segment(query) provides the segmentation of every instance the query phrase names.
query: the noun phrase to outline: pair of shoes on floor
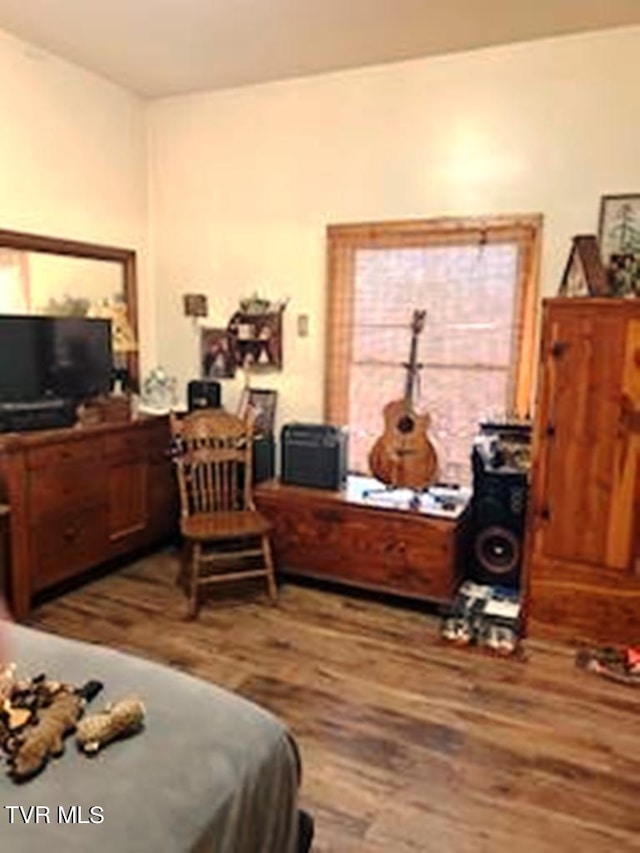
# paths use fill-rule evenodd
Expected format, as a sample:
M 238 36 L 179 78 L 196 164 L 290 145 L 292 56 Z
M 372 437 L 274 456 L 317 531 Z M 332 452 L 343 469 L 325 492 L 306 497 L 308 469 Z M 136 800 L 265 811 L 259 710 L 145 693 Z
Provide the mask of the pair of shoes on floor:
M 469 645 L 472 640 L 472 633 L 471 628 L 467 619 L 453 616 L 444 619 L 441 630 L 441 636 L 446 640 L 462 645 Z
M 502 654 L 512 654 L 515 650 L 517 643 L 517 637 L 515 633 L 511 628 L 504 626 L 491 624 L 487 626 L 485 635 L 482 639 L 482 644 L 495 651 Z

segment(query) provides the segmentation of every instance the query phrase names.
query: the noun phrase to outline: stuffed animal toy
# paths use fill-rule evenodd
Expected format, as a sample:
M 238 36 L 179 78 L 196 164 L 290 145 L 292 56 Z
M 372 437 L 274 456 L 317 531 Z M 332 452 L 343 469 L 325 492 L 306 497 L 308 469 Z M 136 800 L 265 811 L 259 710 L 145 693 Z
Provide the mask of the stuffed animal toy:
M 54 697 L 50 705 L 39 712 L 38 721 L 16 740 L 16 747 L 10 759 L 10 774 L 15 781 L 23 781 L 33 776 L 43 769 L 50 757 L 57 757 L 64 752 L 64 738 L 74 729 L 83 709 L 84 701 L 77 693 L 60 690 Z
M 145 712 L 144 704 L 135 697 L 128 697 L 112 706 L 108 706 L 103 712 L 89 715 L 80 722 L 76 731 L 76 739 L 79 749 L 89 755 L 97 753 L 104 746 L 119 737 L 135 733 L 142 728 Z
M 48 680 L 42 675 L 28 681 L 15 681 L 8 698 L 4 699 L 0 712 L 2 744 L 9 766 L 9 775 L 18 782 L 27 780 L 42 770 L 50 758 L 61 755 L 64 750 L 64 738 L 74 730 L 86 704 L 102 689 L 102 683 L 94 681 L 89 682 L 82 688 L 77 690 L 71 686 Z

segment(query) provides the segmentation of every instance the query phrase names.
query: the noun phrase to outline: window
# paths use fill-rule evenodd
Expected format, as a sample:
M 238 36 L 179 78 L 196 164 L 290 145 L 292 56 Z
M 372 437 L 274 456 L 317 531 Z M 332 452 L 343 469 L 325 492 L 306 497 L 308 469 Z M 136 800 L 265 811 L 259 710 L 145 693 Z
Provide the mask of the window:
M 30 310 L 29 277 L 29 269 L 28 262 L 25 252 L 8 248 L 0 247 L 0 313 L 26 313 Z
M 443 479 L 464 483 L 470 480 L 470 449 L 480 421 L 513 413 L 522 416 L 529 413 L 539 250 L 542 221 L 540 216 L 481 219 L 454 219 L 363 225 L 331 226 L 328 230 L 329 265 L 326 418 L 329 423 L 349 424 L 349 469 L 359 473 L 369 473 L 367 457 L 376 438 L 383 432 L 382 409 L 387 402 L 403 397 L 414 309 L 426 309 L 425 328 L 418 341 L 418 362 L 422 365 L 414 393 L 414 407 L 431 415 L 430 437 L 435 440 Z

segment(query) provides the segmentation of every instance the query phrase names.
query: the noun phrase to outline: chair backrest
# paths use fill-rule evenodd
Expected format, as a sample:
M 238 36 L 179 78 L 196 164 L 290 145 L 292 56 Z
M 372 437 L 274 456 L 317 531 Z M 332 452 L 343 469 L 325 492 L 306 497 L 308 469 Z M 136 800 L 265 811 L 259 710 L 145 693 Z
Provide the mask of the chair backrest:
M 203 409 L 191 413 L 181 418 L 171 412 L 170 422 L 175 451 L 174 460 L 176 467 L 180 497 L 181 516 L 188 516 L 197 513 L 210 513 L 224 511 L 252 509 L 252 442 L 253 424 L 251 419 L 242 419 L 221 409 Z

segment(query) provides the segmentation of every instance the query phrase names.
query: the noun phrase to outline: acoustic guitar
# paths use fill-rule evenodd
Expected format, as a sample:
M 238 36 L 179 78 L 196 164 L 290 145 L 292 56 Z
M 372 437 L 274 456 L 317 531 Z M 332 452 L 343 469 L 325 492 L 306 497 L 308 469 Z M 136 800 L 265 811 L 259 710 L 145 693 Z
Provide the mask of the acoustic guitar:
M 417 340 L 424 327 L 426 312 L 415 310 L 411 325 L 411 343 L 403 398 L 387 403 L 383 410 L 384 432 L 376 441 L 369 455 L 369 465 L 374 476 L 383 483 L 393 488 L 409 488 L 417 491 L 425 489 L 436 481 L 438 473 L 438 462 L 436 450 L 428 438 L 427 432 L 431 419 L 428 413 L 418 414 L 414 411 L 413 400 L 416 378 L 420 368 L 417 362 Z

